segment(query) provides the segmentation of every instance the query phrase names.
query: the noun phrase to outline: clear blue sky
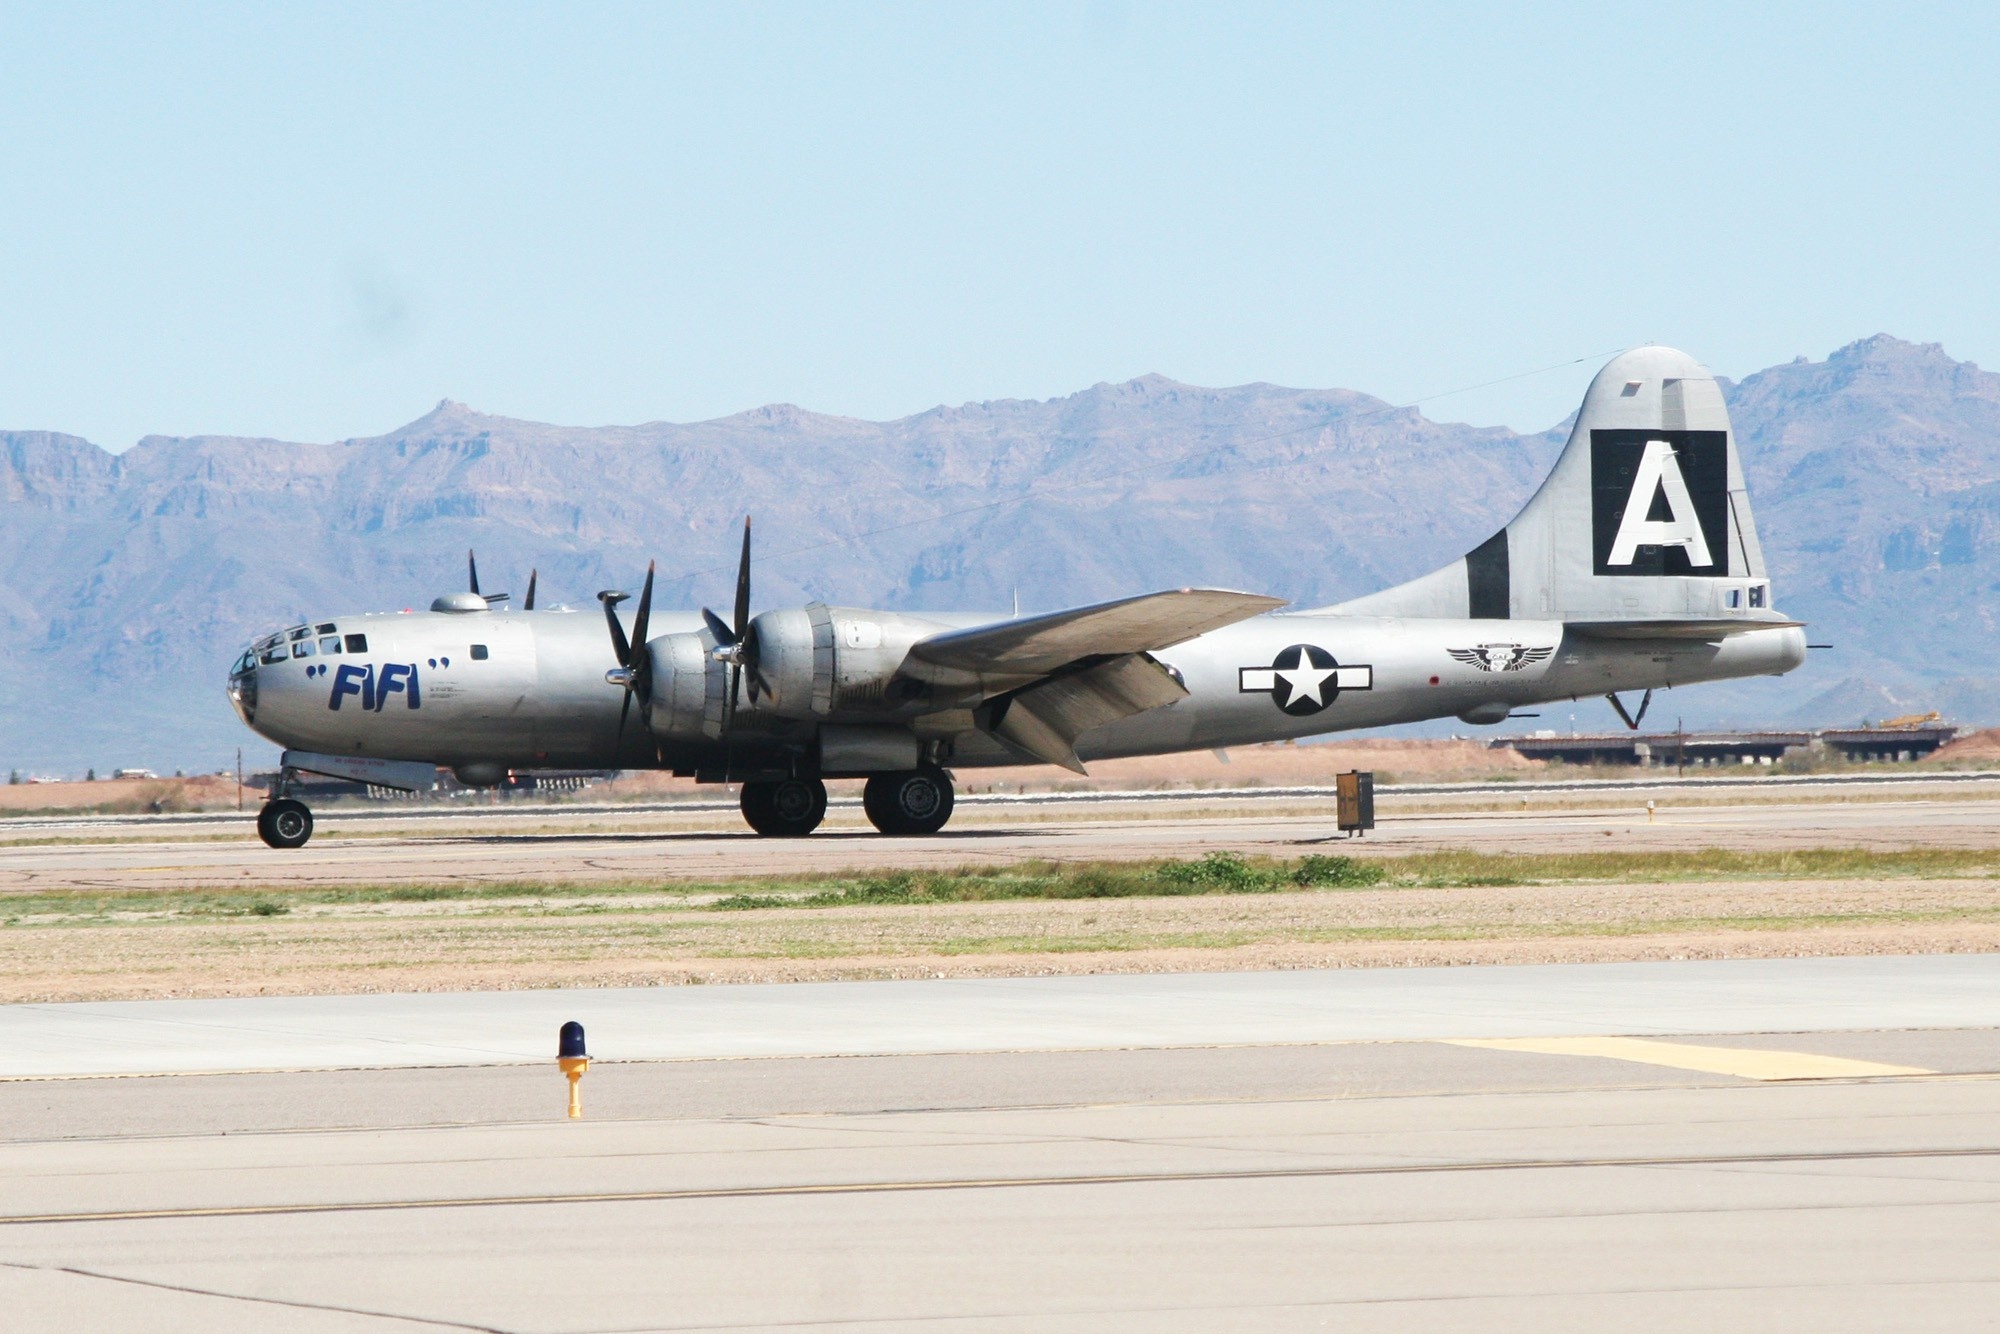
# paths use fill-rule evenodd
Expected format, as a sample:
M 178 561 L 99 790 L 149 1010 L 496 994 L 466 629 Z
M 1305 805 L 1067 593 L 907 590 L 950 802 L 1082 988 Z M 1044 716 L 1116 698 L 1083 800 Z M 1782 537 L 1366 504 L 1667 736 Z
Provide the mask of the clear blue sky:
M 1651 339 L 1677 344 L 1733 375 L 1884 330 L 2000 365 L 2000 5 L 1628 5 L 1564 6 L 959 5 L 527 7 L 492 5 L 9 6 L 0 10 L 0 427 L 65 429 L 122 450 L 144 432 L 262 434 L 315 441 L 382 432 L 453 396 L 491 412 L 575 424 L 708 418 L 775 400 L 876 418 L 977 398 L 1052 396 L 1153 370 L 1191 382 L 1347 386 L 1405 400 Z M 1437 401 L 1432 416 L 1540 428 L 1572 408 L 1589 366 Z

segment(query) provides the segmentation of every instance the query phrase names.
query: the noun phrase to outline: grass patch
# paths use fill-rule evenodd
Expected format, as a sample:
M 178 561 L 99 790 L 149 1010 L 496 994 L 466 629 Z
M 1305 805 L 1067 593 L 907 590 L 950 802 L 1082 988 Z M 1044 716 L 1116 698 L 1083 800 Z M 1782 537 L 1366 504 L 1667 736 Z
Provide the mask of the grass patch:
M 1277 892 L 1305 888 L 1357 887 L 1378 883 L 1388 875 L 1379 864 L 1345 857 L 1311 856 L 1292 862 L 1245 858 L 1219 851 L 1196 861 L 1062 864 L 1032 863 L 996 868 L 977 867 L 946 871 L 879 874 L 801 894 L 733 894 L 717 900 L 709 906 L 723 911 L 785 907 L 803 908 L 1001 901 L 1015 899 L 1085 899 Z
M 1595 852 L 1524 854 L 1447 851 L 1398 856 L 1309 855 L 1287 860 L 1217 852 L 1196 860 L 1058 863 L 1035 861 L 923 871 L 873 871 L 714 881 L 579 883 L 528 881 L 331 886 L 225 885 L 186 890 L 30 891 L 3 896 L 0 905 L 9 927 L 127 927 L 166 922 L 222 921 L 375 909 L 485 916 L 521 916 L 864 907 L 1034 900 L 1067 900 L 1381 889 L 1497 888 L 1570 883 L 1661 884 L 1687 881 L 1989 879 L 2000 876 L 2000 851 L 1961 849 L 1872 850 L 1839 848 L 1759 850 L 1709 848 L 1670 852 Z

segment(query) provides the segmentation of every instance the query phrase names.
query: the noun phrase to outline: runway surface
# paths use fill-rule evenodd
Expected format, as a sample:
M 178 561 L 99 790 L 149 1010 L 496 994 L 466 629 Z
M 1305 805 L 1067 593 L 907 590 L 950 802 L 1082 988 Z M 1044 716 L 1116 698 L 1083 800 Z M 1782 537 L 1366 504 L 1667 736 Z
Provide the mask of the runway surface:
M 880 867 L 946 867 L 1027 859 L 1103 859 L 1198 856 L 1216 849 L 1288 857 L 1329 849 L 1392 853 L 1450 849 L 1537 852 L 1731 847 L 2000 848 L 2000 799 L 1946 796 L 1893 800 L 1743 801 L 1660 807 L 1650 821 L 1640 798 L 1627 808 L 1583 810 L 1536 808 L 1478 812 L 1385 812 L 1377 829 L 1363 841 L 1338 839 L 1330 809 L 1265 813 L 1255 806 L 1217 815 L 1198 796 L 1132 813 L 1044 819 L 1021 815 L 956 825 L 933 837 L 891 839 L 854 827 L 828 827 L 806 839 L 759 839 L 726 812 L 695 816 L 570 814 L 497 817 L 466 827 L 362 836 L 366 828 L 327 830 L 302 849 L 277 852 L 246 836 L 0 846 L 0 894 L 30 890 L 183 888 L 251 883 L 318 885 L 449 882 L 693 880 Z
M 0 1078 L 546 1062 L 562 1022 L 583 1021 L 598 1056 L 618 1061 L 1109 1049 L 1625 1034 L 2000 1028 L 2000 955 L 1946 955 L 1491 967 L 1123 975 L 112 1002 L 0 1007 Z
M 2000 1286 L 2000 957 L 1973 956 L 679 989 L 669 991 L 25 1007 L 0 1014 L 0 1051 L 49 1036 L 52 1057 L 144 1071 L 205 1051 L 214 1065 L 365 1058 L 393 1067 L 396 1044 L 439 1040 L 426 1061 L 540 1061 L 271 1073 L 0 1080 L 0 1308 L 21 1328 L 606 1331 L 693 1329 L 1255 1330 L 1302 1328 L 1988 1328 Z M 582 1084 L 587 1119 L 564 1121 L 552 1020 L 585 1015 L 600 1059 Z

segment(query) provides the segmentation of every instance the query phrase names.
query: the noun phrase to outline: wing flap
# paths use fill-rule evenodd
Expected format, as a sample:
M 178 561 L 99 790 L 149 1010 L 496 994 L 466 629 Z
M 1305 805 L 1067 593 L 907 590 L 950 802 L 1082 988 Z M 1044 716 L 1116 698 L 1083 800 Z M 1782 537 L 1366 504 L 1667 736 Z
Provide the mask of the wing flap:
M 1182 589 L 1155 593 L 930 636 L 910 648 L 911 665 L 924 664 L 934 667 L 994 676 L 1030 676 L 1050 674 L 1082 658 L 1136 654 L 1158 650 L 1286 605 L 1280 598 L 1216 589 Z
M 1189 692 L 1159 663 L 1139 653 L 1099 662 L 1084 669 L 1055 676 L 1003 697 L 990 709 L 990 732 L 1029 754 L 1083 775 L 1086 771 L 1075 751 L 1075 740 L 1085 732 L 1131 715 L 1184 699 Z

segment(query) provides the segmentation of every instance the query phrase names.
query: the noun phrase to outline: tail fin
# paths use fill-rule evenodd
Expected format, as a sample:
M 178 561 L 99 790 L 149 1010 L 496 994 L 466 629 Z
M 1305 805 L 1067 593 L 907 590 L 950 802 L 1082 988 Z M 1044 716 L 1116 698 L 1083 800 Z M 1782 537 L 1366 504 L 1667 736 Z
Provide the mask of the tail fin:
M 1787 623 L 1772 610 L 1769 583 L 1722 394 L 1712 374 L 1689 356 L 1665 347 L 1642 347 L 1613 358 L 1592 381 L 1564 451 L 1541 487 L 1511 523 L 1458 561 L 1411 582 L 1330 608 L 1340 614 L 1451 618 L 1561 620 L 1603 632 L 1679 633 Z

